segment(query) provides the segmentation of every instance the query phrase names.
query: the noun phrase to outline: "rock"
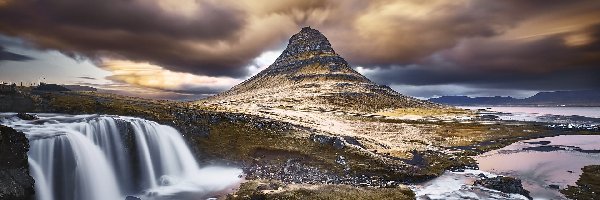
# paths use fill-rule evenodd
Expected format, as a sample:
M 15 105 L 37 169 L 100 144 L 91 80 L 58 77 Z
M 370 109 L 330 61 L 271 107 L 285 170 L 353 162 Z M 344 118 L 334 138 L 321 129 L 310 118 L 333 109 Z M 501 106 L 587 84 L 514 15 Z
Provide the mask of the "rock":
M 22 132 L 18 132 L 12 128 L 0 125 L 0 199 L 23 200 L 28 200 L 33 198 L 35 192 L 34 187 L 34 179 L 29 174 L 28 158 L 27 153 L 29 149 L 29 145 L 28 140 Z
M 480 185 L 484 187 L 500 191 L 505 193 L 509 193 L 520 194 L 530 199 L 532 199 L 529 194 L 529 191 L 525 190 L 523 187 L 521 180 L 515 178 L 502 176 L 496 176 L 498 177 L 490 178 L 486 178 L 478 180 L 475 181 L 474 185 Z
M 337 137 L 333 140 L 333 146 L 337 149 L 343 149 L 345 146 L 345 142 L 341 139 Z
M 329 144 L 333 146 L 334 148 L 338 149 L 342 149 L 346 146 L 345 142 L 342 138 L 334 136 L 330 136 L 314 134 L 310 134 L 310 139 L 321 144 Z
M 341 156 L 337 156 L 336 160 L 336 164 L 337 163 L 341 165 L 344 165 L 344 167 L 347 163 L 345 157 L 340 155 Z
M 140 198 L 133 196 L 128 196 L 124 199 L 127 200 L 142 200 Z
M 18 112 L 17 117 L 23 120 L 35 120 L 39 118 L 35 115 L 24 113 L 19 113 Z

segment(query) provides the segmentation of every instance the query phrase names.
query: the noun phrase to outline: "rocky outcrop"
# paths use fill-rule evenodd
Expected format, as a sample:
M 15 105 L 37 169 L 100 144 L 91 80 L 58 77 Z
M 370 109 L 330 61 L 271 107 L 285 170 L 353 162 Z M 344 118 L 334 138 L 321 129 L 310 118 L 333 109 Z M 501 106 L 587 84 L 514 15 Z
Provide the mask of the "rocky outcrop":
M 496 176 L 498 177 L 479 179 L 481 180 L 476 180 L 474 184 L 476 185 L 480 185 L 484 187 L 500 191 L 506 193 L 520 194 L 530 199 L 532 199 L 529 194 L 529 191 L 525 190 L 523 187 L 521 180 L 515 178 L 502 176 Z
M 287 47 L 274 63 L 256 75 L 227 91 L 202 101 L 209 104 L 230 105 L 243 108 L 254 105 L 265 107 L 286 107 L 334 109 L 361 112 L 372 112 L 384 109 L 406 107 L 435 107 L 440 105 L 403 95 L 386 86 L 376 84 L 350 67 L 347 61 L 335 52 L 328 40 L 322 33 L 309 27 L 305 27 L 298 33 L 291 37 Z
M 16 116 L 21 119 L 24 120 L 34 120 L 39 118 L 36 115 L 32 114 L 22 113 L 18 113 Z
M 33 199 L 34 193 L 34 179 L 29 174 L 29 169 L 27 153 L 29 149 L 29 144 L 27 139 L 22 132 L 18 132 L 12 128 L 0 125 L 0 199 L 23 200 Z

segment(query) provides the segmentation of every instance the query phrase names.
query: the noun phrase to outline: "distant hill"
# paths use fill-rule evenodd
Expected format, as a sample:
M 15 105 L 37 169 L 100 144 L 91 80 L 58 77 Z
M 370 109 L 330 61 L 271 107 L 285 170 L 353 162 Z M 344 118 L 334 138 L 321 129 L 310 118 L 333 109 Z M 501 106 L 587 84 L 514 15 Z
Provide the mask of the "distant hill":
M 510 106 L 525 105 L 530 106 L 534 105 L 547 106 L 600 106 L 600 90 L 583 90 L 579 91 L 564 91 L 544 92 L 540 92 L 533 96 L 523 99 L 519 99 L 508 96 L 509 97 L 502 97 L 498 96 L 492 97 L 479 97 L 457 96 L 445 96 L 428 99 L 431 101 L 436 103 L 459 106 L 495 105 L 503 105 Z
M 33 89 L 33 90 L 38 91 L 69 91 L 71 90 L 61 85 L 53 84 L 39 83 L 41 84 Z
M 371 112 L 391 108 L 414 107 L 442 107 L 437 104 L 403 95 L 386 86 L 376 84 L 350 67 L 348 63 L 338 54 L 334 50 L 326 37 L 318 31 L 309 27 L 304 27 L 301 31 L 290 38 L 288 46 L 272 65 L 256 75 L 227 91 L 201 101 L 211 104 L 230 105 L 247 108 L 252 106 L 269 107 L 289 107 L 327 109 L 338 109 L 348 111 Z
M 61 85 L 64 87 L 72 91 L 97 91 L 97 89 L 93 87 L 88 86 L 76 85 Z

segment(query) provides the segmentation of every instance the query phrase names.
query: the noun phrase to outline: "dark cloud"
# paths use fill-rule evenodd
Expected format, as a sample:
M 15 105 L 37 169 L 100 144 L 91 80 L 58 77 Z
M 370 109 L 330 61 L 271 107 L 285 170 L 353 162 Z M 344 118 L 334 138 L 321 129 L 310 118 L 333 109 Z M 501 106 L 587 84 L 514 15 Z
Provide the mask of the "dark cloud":
M 88 1 L 68 0 L 51 0 L 47 1 L 27 0 L 9 0 L 0 6 L 0 31 L 7 35 L 21 37 L 33 43 L 40 48 L 57 49 L 68 55 L 89 57 L 93 59 L 103 57 L 117 57 L 140 61 L 150 62 L 166 66 L 176 70 L 197 73 L 238 75 L 245 72 L 237 68 L 243 65 L 257 53 L 250 52 L 232 52 L 228 56 L 221 53 L 216 53 L 210 48 L 195 47 L 193 43 L 200 43 L 204 45 L 216 45 L 224 41 L 234 41 L 238 39 L 240 32 L 244 25 L 244 18 L 243 13 L 234 8 L 204 1 L 197 1 L 196 10 L 188 16 L 175 12 L 170 12 L 161 7 L 158 2 L 139 0 L 92 0 Z
M 586 68 L 570 70 L 563 70 L 537 74 L 523 73 L 472 71 L 457 69 L 428 69 L 424 67 L 416 67 L 403 67 L 379 68 L 368 71 L 365 75 L 377 83 L 389 85 L 413 85 L 417 86 L 440 85 L 463 85 L 478 88 L 490 88 L 505 89 L 528 90 L 571 90 L 600 88 L 600 79 L 596 78 L 600 76 L 600 69 Z
M 0 7 L 0 33 L 21 38 L 42 49 L 56 49 L 75 58 L 81 56 L 98 60 L 98 66 L 101 59 L 124 60 L 153 64 L 174 72 L 186 72 L 209 76 L 244 77 L 248 75 L 247 65 L 260 53 L 279 47 L 302 26 L 309 25 L 322 31 L 330 40 L 335 49 L 352 64 L 371 70 L 369 75 L 381 83 L 415 85 L 459 84 L 482 88 L 545 89 L 599 87 L 593 76 L 598 75 L 600 26 L 600 2 L 592 0 L 573 1 L 555 0 L 457 0 L 453 1 L 387 0 L 334 0 L 318 1 L 270 0 L 259 3 L 251 0 L 228 0 L 218 1 L 200 0 L 180 1 L 158 0 L 91 0 L 87 1 L 69 0 L 5 0 Z M 210 85 L 204 85 L 196 91 L 211 92 Z M 194 88 L 180 84 L 182 88 Z
M 6 51 L 4 47 L 0 46 L 0 61 L 24 61 L 33 60 L 33 58 L 28 56 Z
M 97 79 L 92 77 L 86 76 L 79 76 L 81 77 L 77 77 L 77 78 L 89 80 L 97 80 Z

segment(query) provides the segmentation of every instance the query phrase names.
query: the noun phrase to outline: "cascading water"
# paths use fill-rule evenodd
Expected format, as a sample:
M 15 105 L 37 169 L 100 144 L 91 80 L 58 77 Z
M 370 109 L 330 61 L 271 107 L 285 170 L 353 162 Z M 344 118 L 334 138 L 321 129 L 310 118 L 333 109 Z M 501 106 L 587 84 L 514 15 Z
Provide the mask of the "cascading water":
M 38 114 L 40 119 L 32 121 L 21 120 L 9 114 L 2 114 L 1 123 L 26 133 L 30 141 L 29 161 L 32 175 L 36 181 L 36 196 L 38 200 L 102 200 L 123 199 L 128 195 L 138 196 L 142 199 L 200 199 L 229 188 L 239 183 L 241 170 L 233 168 L 212 167 L 200 168 L 179 132 L 174 128 L 139 118 L 116 116 L 84 115 L 70 116 L 51 114 Z

